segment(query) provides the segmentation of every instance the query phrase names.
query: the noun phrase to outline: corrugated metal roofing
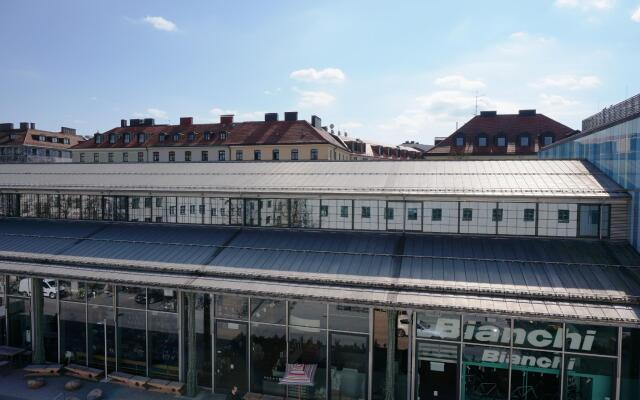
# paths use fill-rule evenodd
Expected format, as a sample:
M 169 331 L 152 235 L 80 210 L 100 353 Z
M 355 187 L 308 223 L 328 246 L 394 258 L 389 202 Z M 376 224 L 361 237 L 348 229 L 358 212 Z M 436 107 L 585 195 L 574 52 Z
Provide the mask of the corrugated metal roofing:
M 108 164 L 77 164 L 73 163 L 40 165 L 34 164 L 4 165 L 0 173 L 0 190 L 35 189 L 39 190 L 124 191 L 250 193 L 337 194 L 446 195 L 605 197 L 626 195 L 624 190 L 604 174 L 585 161 L 565 160 L 494 160 L 490 161 L 435 161 L 273 162 L 154 163 Z

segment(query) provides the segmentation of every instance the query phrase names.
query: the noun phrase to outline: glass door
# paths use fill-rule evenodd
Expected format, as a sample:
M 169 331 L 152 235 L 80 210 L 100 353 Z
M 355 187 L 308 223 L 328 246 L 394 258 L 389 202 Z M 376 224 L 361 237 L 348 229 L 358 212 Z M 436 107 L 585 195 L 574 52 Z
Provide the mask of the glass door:
M 416 381 L 417 385 L 416 389 L 417 399 L 422 400 L 453 400 L 457 399 L 458 389 L 458 371 L 459 345 L 450 343 L 431 341 L 418 341 L 416 345 Z
M 215 344 L 215 389 L 216 393 L 225 394 L 229 394 L 234 386 L 237 386 L 241 394 L 246 393 L 248 388 L 247 375 L 247 343 L 248 327 L 246 322 L 238 322 L 216 321 Z

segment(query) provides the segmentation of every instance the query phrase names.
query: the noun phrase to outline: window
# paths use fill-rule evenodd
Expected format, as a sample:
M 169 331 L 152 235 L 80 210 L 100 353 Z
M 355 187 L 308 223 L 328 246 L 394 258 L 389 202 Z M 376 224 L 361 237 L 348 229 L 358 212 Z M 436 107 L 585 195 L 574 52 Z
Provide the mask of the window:
M 311 149 L 310 152 L 310 159 L 313 160 L 318 160 L 318 150 L 316 149 Z
M 114 153 L 110 152 L 109 154 L 108 152 L 108 162 L 112 163 L 113 161 L 114 163 Z
M 364 218 L 370 218 L 371 213 L 370 212 L 370 207 L 362 207 L 361 212 L 361 217 Z
M 322 205 L 321 208 L 321 216 L 323 217 L 327 217 L 328 215 L 328 206 L 326 205 Z
M 568 210 L 558 210 L 558 223 L 569 223 L 570 217 L 570 211 Z
M 153 161 L 155 162 L 159 162 L 159 152 L 153 152 Z
M 220 139 L 222 140 L 226 140 L 227 138 L 227 132 L 224 132 L 224 131 L 220 133 Z
M 210 132 L 205 132 L 204 135 L 204 140 L 208 140 L 206 141 L 210 140 L 211 136 Z
M 171 206 L 170 205 L 169 210 L 170 215 L 175 215 L 176 213 L 176 206 Z
M 80 162 L 83 163 L 85 162 L 85 153 L 80 153 Z
M 109 137 L 109 143 L 111 144 L 115 144 L 116 142 L 116 135 L 114 134 L 110 134 Z
M 522 147 L 528 147 L 529 145 L 529 137 L 526 135 L 521 135 L 519 141 L 519 145 Z
M 170 151 L 169 154 L 169 161 L 171 162 L 175 162 L 175 153 L 174 151 Z
M 492 221 L 494 222 L 498 222 L 502 221 L 503 217 L 503 209 L 498 208 L 494 208 L 492 211 Z
M 342 218 L 346 218 L 349 217 L 349 207 L 347 206 L 341 206 L 340 211 L 340 215 Z
M 98 161 L 99 163 L 99 153 L 93 153 L 93 162 L 97 163 Z
M 95 138 L 95 143 L 98 144 L 102 144 L 102 135 L 96 135 Z M 16 138 L 11 138 L 14 139 Z
M 189 213 L 193 215 L 194 214 L 196 213 L 196 206 L 194 205 L 190 205 L 189 208 Z
M 132 200 L 131 205 L 132 209 L 139 209 L 140 207 L 140 198 L 138 197 L 133 197 Z
M 150 197 L 145 197 L 144 200 L 144 204 L 145 208 L 151 208 L 152 206 L 152 198 Z
M 193 141 L 195 138 L 195 133 L 191 132 L 188 135 L 188 141 Z
M 177 133 L 173 135 L 173 141 L 176 142 L 180 140 L 180 135 L 181 134 Z
M 254 160 L 261 160 L 261 151 L 259 150 L 254 150 Z
M 279 149 L 273 149 L 272 154 L 272 160 L 279 160 Z
M 122 161 L 124 162 L 128 162 L 128 153 L 126 152 L 125 151 L 122 155 Z
M 243 150 L 236 150 L 235 155 L 235 159 L 238 160 L 243 160 Z
M 218 160 L 221 161 L 225 161 L 226 159 L 226 152 L 224 150 L 220 150 L 218 153 Z
M 525 209 L 524 212 L 524 221 L 531 222 L 529 221 L 534 221 L 535 215 L 535 210 L 533 209 Z
M 433 208 L 431 214 L 431 221 L 441 221 L 442 219 L 442 209 L 440 208 Z
M 414 221 L 418 219 L 418 215 L 417 208 L 408 208 L 407 211 L 407 219 L 410 220 L 414 220 Z
M 145 134 L 143 133 L 138 133 L 137 139 L 138 137 L 138 143 L 144 143 L 145 139 Z
M 486 136 L 481 136 L 479 137 L 478 138 L 478 146 L 481 147 L 486 147 L 488 141 Z
M 463 221 L 472 221 L 473 217 L 473 210 L 470 208 L 464 208 L 463 211 Z
M 142 152 L 138 152 L 137 155 L 137 161 L 139 162 L 143 162 L 144 160 L 144 153 Z
M 296 160 L 300 159 L 298 157 L 298 150 L 296 149 L 292 149 L 291 152 L 291 160 Z
M 385 219 L 388 220 L 393 220 L 394 218 L 394 209 L 392 208 L 386 207 L 385 210 Z
M 553 143 L 553 137 L 554 136 L 546 134 L 548 135 L 544 135 L 542 141 L 542 145 L 545 146 L 549 145 Z
M 130 143 L 130 133 L 124 133 L 123 138 L 124 143 L 126 144 Z
M 191 160 L 191 151 L 185 151 L 185 153 L 184 158 L 185 162 L 190 162 Z
M 217 215 L 217 208 L 211 208 L 211 211 L 210 212 L 212 217 L 218 216 Z
M 157 223 L 161 223 L 163 222 L 163 218 L 160 216 L 156 216 L 155 218 L 155 222 Z
M 460 147 L 464 146 L 464 137 L 462 136 L 457 136 L 455 139 L 455 146 Z
M 159 142 L 164 142 L 165 140 L 165 134 L 163 133 L 162 132 L 159 136 Z
M 506 137 L 504 136 L 498 136 L 496 139 L 496 146 L 499 147 L 506 147 Z
M 155 199 L 155 203 L 156 207 L 162 207 L 162 199 L 163 198 L 159 197 Z
M 186 215 L 186 207 L 185 205 L 181 205 L 180 208 L 180 215 Z
M 208 161 L 208 151 L 202 151 L 201 154 L 201 161 Z

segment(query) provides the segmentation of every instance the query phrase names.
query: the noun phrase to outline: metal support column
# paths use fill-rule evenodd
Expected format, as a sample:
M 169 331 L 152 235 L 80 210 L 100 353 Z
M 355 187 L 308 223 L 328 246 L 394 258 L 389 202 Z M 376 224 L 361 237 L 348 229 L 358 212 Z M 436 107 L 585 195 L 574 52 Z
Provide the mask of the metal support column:
M 196 337 L 196 314 L 195 302 L 196 298 L 194 292 L 187 292 L 185 296 L 187 303 L 187 311 L 186 309 L 187 319 L 186 327 L 187 333 L 187 347 L 188 351 L 187 360 L 186 395 L 193 398 L 197 393 L 198 389 L 197 384 L 197 360 Z
M 43 364 L 45 361 L 45 355 L 43 331 L 44 327 L 44 303 L 42 287 L 42 280 L 38 278 L 30 278 L 31 284 L 31 305 L 33 314 L 32 341 L 32 362 L 35 364 Z
M 386 370 L 385 389 L 385 400 L 394 400 L 395 396 L 395 388 L 396 364 L 395 359 L 396 347 L 397 325 L 397 320 L 398 310 L 387 310 L 388 337 Z

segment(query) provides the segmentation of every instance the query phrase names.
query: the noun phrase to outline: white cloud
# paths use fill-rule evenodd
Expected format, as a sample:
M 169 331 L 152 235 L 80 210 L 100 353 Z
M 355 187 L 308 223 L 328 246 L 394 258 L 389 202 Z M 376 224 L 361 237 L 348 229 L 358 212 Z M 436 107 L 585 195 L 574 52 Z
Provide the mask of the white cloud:
M 481 80 L 472 80 L 460 75 L 450 75 L 438 78 L 434 81 L 435 85 L 444 88 L 448 89 L 471 90 L 477 90 L 482 89 L 486 87 L 485 83 Z
M 631 18 L 634 21 L 640 23 L 640 6 L 632 13 Z
M 532 86 L 538 88 L 552 87 L 557 88 L 563 88 L 573 90 L 594 88 L 600 86 L 601 82 L 597 76 L 591 75 L 580 76 L 574 75 L 551 75 L 542 78 L 536 82 L 533 83 Z
M 262 92 L 266 95 L 274 95 L 279 93 L 283 90 L 279 87 L 273 90 L 265 90 Z
M 232 110 L 227 109 L 227 110 L 215 107 L 208 112 L 217 118 L 211 119 L 204 119 L 205 121 L 213 123 L 219 122 L 218 118 L 222 115 L 234 115 L 234 121 L 259 121 L 264 119 L 264 111 L 257 111 L 243 112 Z
M 160 16 L 146 16 L 142 21 L 154 27 L 155 29 L 170 32 L 174 32 L 178 30 L 176 24 Z
M 158 119 L 168 119 L 168 115 L 165 111 L 155 108 L 148 108 L 142 113 L 138 112 L 134 113 L 134 116 L 138 118 L 146 118 L 150 117 Z
M 292 79 L 305 82 L 332 83 L 338 83 L 343 81 L 347 78 L 343 71 L 337 68 L 328 68 L 317 70 L 314 68 L 309 68 L 307 69 L 302 69 L 291 72 L 290 77 Z
M 539 96 L 540 100 L 540 104 L 551 107 L 565 107 L 572 106 L 578 104 L 578 101 L 568 99 L 559 95 L 549 95 L 544 93 Z
M 555 6 L 561 8 L 573 8 L 580 9 L 584 11 L 595 10 L 606 10 L 612 8 L 614 4 L 614 0 L 556 0 L 554 3 Z
M 334 102 L 335 97 L 330 94 L 326 92 L 320 91 L 309 91 L 301 90 L 297 88 L 293 88 L 294 92 L 298 93 L 299 97 L 298 103 L 298 107 L 303 108 L 307 108 L 327 106 Z

